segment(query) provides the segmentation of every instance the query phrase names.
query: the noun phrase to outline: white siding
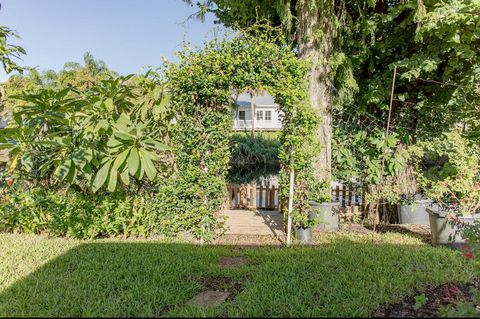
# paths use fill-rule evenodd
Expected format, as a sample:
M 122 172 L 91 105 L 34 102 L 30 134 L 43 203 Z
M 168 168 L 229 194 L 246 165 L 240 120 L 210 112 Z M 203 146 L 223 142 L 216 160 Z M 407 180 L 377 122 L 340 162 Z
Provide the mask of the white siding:
M 255 114 L 255 128 L 262 130 L 278 130 L 282 128 L 281 117 L 279 112 L 278 107 L 272 106 L 257 106 L 255 110 L 257 112 L 262 112 L 262 120 L 258 120 Z M 252 113 L 250 107 L 245 107 L 239 106 L 237 110 L 233 112 L 234 122 L 234 129 L 251 129 L 252 125 Z M 267 111 L 271 112 L 271 120 L 265 120 L 265 115 Z M 245 120 L 240 120 L 240 111 L 245 112 Z

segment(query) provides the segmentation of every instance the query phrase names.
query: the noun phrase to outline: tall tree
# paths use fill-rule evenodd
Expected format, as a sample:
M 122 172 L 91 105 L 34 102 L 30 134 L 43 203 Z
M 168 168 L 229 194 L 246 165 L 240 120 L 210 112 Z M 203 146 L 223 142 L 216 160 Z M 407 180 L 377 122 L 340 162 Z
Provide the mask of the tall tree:
M 207 0 L 198 4 L 200 10 L 197 16 L 201 18 L 208 12 L 212 12 L 218 18 L 218 22 L 235 29 L 247 29 L 251 24 L 261 21 L 266 21 L 275 26 L 280 26 L 295 45 L 300 59 L 310 60 L 309 82 L 308 91 L 311 106 L 323 121 L 317 131 L 317 136 L 322 148 L 315 160 L 316 175 L 319 180 L 329 181 L 331 177 L 332 139 L 332 113 L 335 97 L 339 92 L 335 87 L 334 82 L 336 69 L 331 67 L 340 49 L 340 29 L 354 19 L 363 16 L 357 13 L 362 10 L 373 9 L 375 1 L 360 0 L 354 1 L 314 0 L 244 0 L 240 1 L 224 0 Z M 183 0 L 191 5 L 191 0 Z
M 479 136 L 480 57 L 479 37 L 480 19 L 480 0 L 472 0 L 287 0 L 206 0 L 199 4 L 199 18 L 211 11 L 223 25 L 236 29 L 247 30 L 250 25 L 262 20 L 281 27 L 296 46 L 298 57 L 311 61 L 309 85 L 310 104 L 324 120 L 317 134 L 324 147 L 316 160 L 318 177 L 330 177 L 332 129 L 332 110 L 335 110 L 335 127 L 340 127 L 341 138 L 351 142 L 354 134 L 361 140 L 368 136 L 373 146 L 383 150 L 385 128 L 387 120 L 393 65 L 398 66 L 399 74 L 395 89 L 392 123 L 393 135 L 389 143 L 394 148 L 402 143 L 413 143 L 417 137 L 424 138 L 462 124 L 467 132 L 474 136 Z M 376 157 L 363 170 L 378 178 L 380 172 L 377 152 L 372 152 Z M 398 166 L 390 163 L 392 175 Z M 395 152 L 391 151 L 387 156 L 394 158 Z

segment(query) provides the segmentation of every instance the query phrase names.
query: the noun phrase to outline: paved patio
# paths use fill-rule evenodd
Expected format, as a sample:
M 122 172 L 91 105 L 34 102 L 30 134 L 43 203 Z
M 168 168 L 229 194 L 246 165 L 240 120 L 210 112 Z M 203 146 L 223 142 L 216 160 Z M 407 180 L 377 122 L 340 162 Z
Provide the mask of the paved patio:
M 226 233 L 228 235 L 257 235 L 280 236 L 284 235 L 283 216 L 279 211 L 256 210 L 252 211 L 248 210 L 225 210 L 220 213 L 227 217 L 227 225 L 229 229 Z

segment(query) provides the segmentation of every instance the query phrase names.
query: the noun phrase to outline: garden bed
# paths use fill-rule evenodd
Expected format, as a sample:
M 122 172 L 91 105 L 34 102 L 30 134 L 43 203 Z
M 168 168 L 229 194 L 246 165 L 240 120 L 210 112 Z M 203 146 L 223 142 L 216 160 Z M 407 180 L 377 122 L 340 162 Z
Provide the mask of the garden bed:
M 427 288 L 423 291 L 417 291 L 403 300 L 402 302 L 382 305 L 378 310 L 374 312 L 374 317 L 386 317 L 409 318 L 413 317 L 420 318 L 427 318 L 438 317 L 445 308 L 455 306 L 461 303 L 470 303 L 474 306 L 480 307 L 480 304 L 477 304 L 472 293 L 472 288 L 476 289 L 480 289 L 480 279 L 469 283 L 449 283 Z M 480 316 L 480 310 L 478 310 L 477 316 Z M 459 312 L 455 316 L 462 316 Z

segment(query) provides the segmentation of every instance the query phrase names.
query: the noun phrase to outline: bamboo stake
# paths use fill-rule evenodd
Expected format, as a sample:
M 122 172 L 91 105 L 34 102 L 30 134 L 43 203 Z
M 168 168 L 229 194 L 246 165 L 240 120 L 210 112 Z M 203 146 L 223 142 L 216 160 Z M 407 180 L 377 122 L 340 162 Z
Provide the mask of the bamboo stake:
M 383 181 L 384 170 L 385 160 L 385 154 L 387 150 L 388 142 L 388 137 L 389 133 L 391 116 L 393 103 L 393 99 L 395 87 L 396 77 L 397 71 L 397 67 L 395 64 L 394 69 L 391 91 L 391 94 L 389 106 L 389 111 L 387 123 L 383 153 L 382 160 L 381 168 L 380 183 L 380 187 L 382 187 Z M 379 203 L 377 200 L 377 209 L 376 216 L 374 224 L 374 232 L 376 228 L 376 226 L 380 221 L 380 214 L 378 209 Z

